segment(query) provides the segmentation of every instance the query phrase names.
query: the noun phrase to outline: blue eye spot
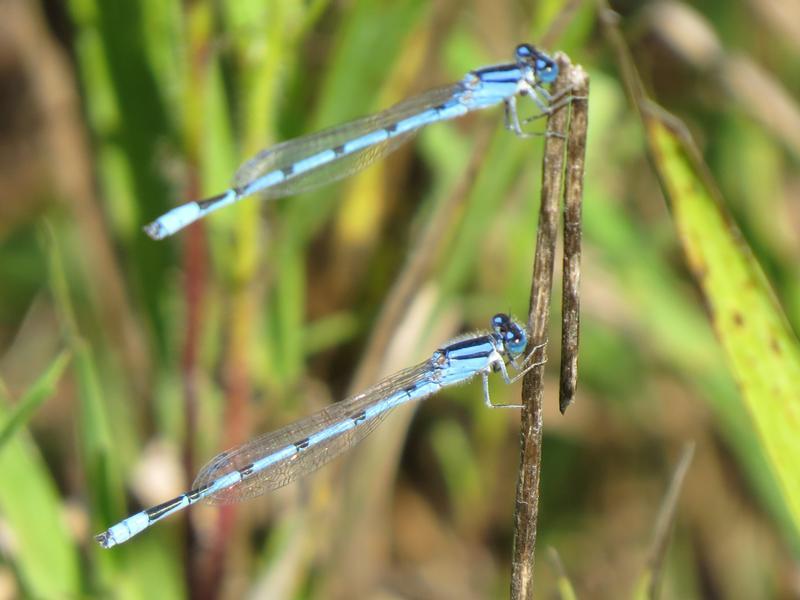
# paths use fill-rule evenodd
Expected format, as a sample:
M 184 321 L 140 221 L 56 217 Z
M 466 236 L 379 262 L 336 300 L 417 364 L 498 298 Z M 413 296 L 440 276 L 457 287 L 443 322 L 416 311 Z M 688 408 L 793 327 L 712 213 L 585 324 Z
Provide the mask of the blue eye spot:
M 509 328 L 510 319 L 506 314 L 500 313 L 495 315 L 492 319 L 492 329 L 497 333 L 503 336 L 505 336 Z
M 533 48 L 528 44 L 522 44 L 516 47 L 516 56 L 521 59 L 527 58 L 533 55 Z

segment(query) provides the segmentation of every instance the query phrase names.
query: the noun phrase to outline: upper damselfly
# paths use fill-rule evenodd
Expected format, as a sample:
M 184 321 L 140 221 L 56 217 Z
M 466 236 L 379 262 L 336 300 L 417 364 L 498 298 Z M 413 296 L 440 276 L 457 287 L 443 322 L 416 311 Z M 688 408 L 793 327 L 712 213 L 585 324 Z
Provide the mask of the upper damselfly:
M 528 96 L 545 115 L 553 108 L 551 95 L 543 86 L 553 83 L 558 76 L 558 66 L 554 60 L 530 44 L 520 44 L 515 49 L 515 62 L 485 67 L 470 72 L 458 83 L 428 91 L 398 104 L 382 112 L 326 130 L 280 143 L 262 151 L 239 168 L 234 177 L 232 187 L 217 196 L 180 205 L 145 226 L 146 233 L 154 239 L 163 239 L 216 210 L 253 195 L 269 198 L 277 198 L 307 191 L 358 172 L 395 149 L 420 129 L 429 124 L 462 116 L 472 111 L 504 104 L 506 127 L 521 137 L 528 135 L 522 129 L 516 106 L 517 96 Z

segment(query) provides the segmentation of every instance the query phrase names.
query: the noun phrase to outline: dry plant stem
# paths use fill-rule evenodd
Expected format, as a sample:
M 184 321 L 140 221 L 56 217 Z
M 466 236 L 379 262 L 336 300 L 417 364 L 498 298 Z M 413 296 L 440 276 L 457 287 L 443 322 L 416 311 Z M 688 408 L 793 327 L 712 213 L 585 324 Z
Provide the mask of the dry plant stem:
M 528 372 L 523 379 L 521 425 L 521 456 L 514 517 L 514 543 L 512 561 L 511 597 L 515 600 L 533 598 L 533 574 L 539 487 L 542 437 L 542 410 L 544 365 L 540 365 Z M 547 338 L 559 205 L 562 190 L 565 149 L 565 137 L 569 113 L 568 105 L 554 112 L 548 119 L 547 129 L 552 135 L 547 136 L 544 149 L 541 197 L 528 323 L 531 334 L 531 345 L 543 344 Z M 571 66 L 566 56 L 560 52 L 556 56 L 561 74 L 555 85 L 554 93 L 557 94 L 568 85 Z
M 650 581 L 647 591 L 647 597 L 653 600 L 658 598 L 661 576 L 664 561 L 675 519 L 678 499 L 689 467 L 693 458 L 695 447 L 694 442 L 689 442 L 684 445 L 679 461 L 675 468 L 668 488 L 663 499 L 656 522 L 655 528 L 649 554 L 647 568 L 651 575 Z
M 569 74 L 572 93 L 576 98 L 571 104 L 571 111 L 567 145 L 567 164 L 565 176 L 564 201 L 564 246 L 562 292 L 562 330 L 561 367 L 559 397 L 559 407 L 562 415 L 574 399 L 577 385 L 579 339 L 580 309 L 579 295 L 581 248 L 581 219 L 588 117 L 589 78 L 585 71 L 579 66 L 572 69 Z

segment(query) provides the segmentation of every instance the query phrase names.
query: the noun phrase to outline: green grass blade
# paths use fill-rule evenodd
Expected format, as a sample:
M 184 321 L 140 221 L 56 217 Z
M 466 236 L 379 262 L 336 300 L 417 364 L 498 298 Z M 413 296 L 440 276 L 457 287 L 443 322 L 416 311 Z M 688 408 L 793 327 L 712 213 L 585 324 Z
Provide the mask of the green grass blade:
M 112 448 L 113 435 L 110 429 L 108 416 L 102 394 L 98 365 L 91 346 L 81 334 L 76 318 L 74 305 L 65 268 L 64 245 L 52 229 L 48 228 L 43 236 L 48 251 L 50 286 L 69 347 L 74 355 L 74 371 L 77 383 L 79 400 L 77 416 L 79 422 L 82 457 L 89 485 L 94 516 L 102 522 L 108 521 L 123 509 L 122 487 Z
M 8 549 L 6 556 L 17 572 L 26 597 L 37 598 L 73 598 L 82 596 L 78 557 L 66 526 L 57 488 L 43 460 L 22 430 L 17 435 L 8 437 L 0 453 L 0 512 L 8 540 L 4 545 Z M 26 396 L 35 394 L 40 390 L 51 391 L 68 359 L 63 353 Z M 0 419 L 11 419 L 16 412 L 8 409 L 4 400 L 0 404 Z
M 64 351 L 56 358 L 48 369 L 31 387 L 11 411 L 5 423 L 0 430 L 0 453 L 2 453 L 3 447 L 14 435 L 18 431 L 25 426 L 40 405 L 55 393 L 55 388 L 70 358 L 69 352 Z
M 647 107 L 643 116 L 656 167 L 670 202 L 678 232 L 693 273 L 704 295 L 713 325 L 727 357 L 793 518 L 795 527 L 800 530 L 800 429 L 800 346 L 759 265 L 744 242 L 738 229 L 725 209 L 715 185 L 708 174 L 689 135 L 679 122 L 652 107 Z

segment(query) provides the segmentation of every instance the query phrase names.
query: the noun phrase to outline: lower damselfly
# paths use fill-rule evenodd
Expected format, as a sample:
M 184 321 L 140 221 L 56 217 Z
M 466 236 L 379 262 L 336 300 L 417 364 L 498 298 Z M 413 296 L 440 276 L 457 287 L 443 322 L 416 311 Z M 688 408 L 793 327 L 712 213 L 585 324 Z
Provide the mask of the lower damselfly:
M 482 379 L 484 400 L 489 407 L 521 408 L 515 404 L 493 404 L 489 394 L 488 375 L 498 371 L 506 383 L 513 383 L 531 368 L 542 363 L 533 360 L 535 352 L 544 346 L 537 346 L 527 352 L 528 334 L 522 325 L 502 312 L 492 317 L 491 330 L 460 337 L 436 350 L 426 361 L 388 377 L 366 391 L 330 406 L 295 423 L 217 455 L 200 472 L 190 490 L 164 503 L 141 511 L 123 520 L 95 537 L 102 547 L 109 548 L 125 542 L 162 519 L 202 500 L 214 504 L 230 503 L 253 497 L 286 485 L 316 470 L 365 438 L 395 407 L 431 396 L 444 388 L 464 383 L 479 375 Z M 516 373 L 509 376 L 509 365 Z

